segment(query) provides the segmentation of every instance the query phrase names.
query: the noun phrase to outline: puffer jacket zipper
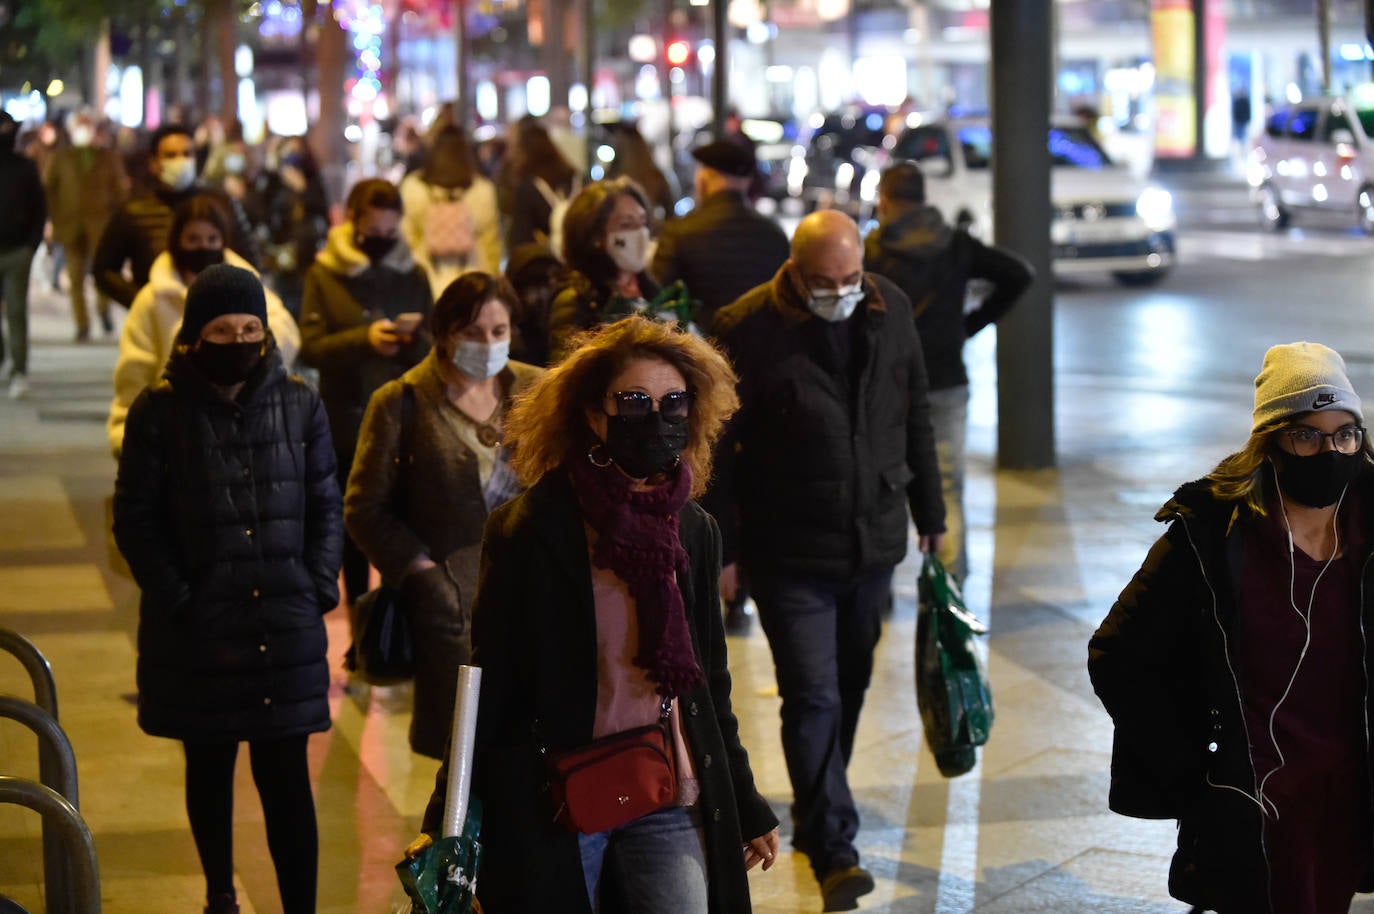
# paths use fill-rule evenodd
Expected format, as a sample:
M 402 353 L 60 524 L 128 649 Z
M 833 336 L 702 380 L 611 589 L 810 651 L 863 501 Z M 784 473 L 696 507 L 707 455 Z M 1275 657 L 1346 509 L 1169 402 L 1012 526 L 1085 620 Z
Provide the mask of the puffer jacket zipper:
M 1212 603 L 1212 618 L 1221 636 L 1224 656 L 1234 689 L 1239 715 L 1246 742 L 1246 753 L 1251 773 L 1253 793 L 1247 793 L 1239 787 L 1213 782 L 1210 771 L 1206 774 L 1206 781 L 1209 787 L 1235 791 L 1258 805 L 1261 811 L 1259 836 L 1261 855 L 1265 868 L 1266 897 L 1269 903 L 1269 910 L 1273 912 L 1271 878 L 1266 837 L 1266 821 L 1268 817 L 1258 793 L 1258 785 L 1247 722 L 1245 718 L 1244 705 L 1238 678 L 1232 661 L 1228 634 L 1219 617 L 1219 604 L 1216 591 L 1211 582 L 1206 565 L 1190 528 L 1187 518 L 1183 512 L 1175 512 L 1174 517 L 1179 523 L 1198 563 L 1200 573 L 1211 597 Z M 1368 719 L 1366 715 L 1366 730 L 1368 739 Z M 1366 688 L 1366 703 L 1368 700 L 1368 692 Z M 1361 623 L 1363 631 L 1363 617 Z

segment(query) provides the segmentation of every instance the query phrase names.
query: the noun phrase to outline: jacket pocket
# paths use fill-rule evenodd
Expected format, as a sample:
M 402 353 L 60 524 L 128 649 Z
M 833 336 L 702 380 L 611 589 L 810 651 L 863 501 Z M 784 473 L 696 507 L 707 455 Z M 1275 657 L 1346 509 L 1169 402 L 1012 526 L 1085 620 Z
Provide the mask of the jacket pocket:
M 912 481 L 914 475 L 909 466 L 904 462 L 879 473 L 883 491 L 889 493 L 896 491 L 905 491 L 906 486 Z

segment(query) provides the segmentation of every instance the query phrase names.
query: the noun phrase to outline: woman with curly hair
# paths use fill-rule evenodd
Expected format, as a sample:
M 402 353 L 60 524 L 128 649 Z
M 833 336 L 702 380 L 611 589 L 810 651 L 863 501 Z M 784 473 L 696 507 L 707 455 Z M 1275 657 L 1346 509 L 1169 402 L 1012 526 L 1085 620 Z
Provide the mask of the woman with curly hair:
M 777 819 L 757 790 L 732 709 L 724 632 L 719 606 L 720 534 L 713 519 L 692 500 L 709 481 L 713 445 L 737 402 L 732 368 L 711 345 L 664 324 L 633 315 L 579 340 L 580 346 L 518 401 L 505 426 L 514 468 L 531 488 L 492 514 L 486 528 L 473 621 L 474 660 L 483 670 L 473 789 L 484 805 L 479 896 L 486 914 L 547 910 L 597 912 L 603 907 L 636 912 L 746 913 L 750 908 L 746 870 L 761 861 L 767 869 L 778 853 Z M 551 800 L 545 758 L 661 721 L 667 730 L 676 785 L 671 797 L 632 819 L 599 829 L 581 829 Z M 423 826 L 428 835 L 438 830 L 448 773 L 442 769 Z

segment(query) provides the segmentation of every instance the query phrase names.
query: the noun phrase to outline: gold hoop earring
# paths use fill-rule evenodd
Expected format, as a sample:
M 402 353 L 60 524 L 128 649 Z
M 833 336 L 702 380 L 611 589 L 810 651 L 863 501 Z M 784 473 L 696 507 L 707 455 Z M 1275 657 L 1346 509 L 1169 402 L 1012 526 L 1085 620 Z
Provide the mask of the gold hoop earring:
M 592 445 L 587 454 L 587 458 L 592 465 L 598 468 L 604 469 L 610 467 L 613 462 L 609 455 L 605 453 L 604 445 L 598 442 Z M 604 462 L 598 462 L 597 455 L 599 450 L 604 456 Z

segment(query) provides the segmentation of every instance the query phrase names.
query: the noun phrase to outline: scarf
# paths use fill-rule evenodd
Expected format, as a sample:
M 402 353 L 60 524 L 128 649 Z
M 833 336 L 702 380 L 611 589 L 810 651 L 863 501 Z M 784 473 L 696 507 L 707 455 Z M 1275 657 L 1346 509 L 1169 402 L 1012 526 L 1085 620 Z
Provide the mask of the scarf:
M 688 569 L 688 557 L 679 539 L 679 514 L 692 489 L 692 473 L 684 463 L 657 487 L 646 491 L 632 491 L 632 481 L 613 466 L 598 468 L 585 459 L 575 458 L 569 464 L 569 474 L 584 518 L 596 536 L 591 558 L 595 567 L 611 571 L 624 581 L 635 604 L 639 635 L 634 664 L 647 672 L 659 695 L 673 698 L 702 683 L 703 674 L 696 661 L 687 624 L 685 607 L 675 575 Z

